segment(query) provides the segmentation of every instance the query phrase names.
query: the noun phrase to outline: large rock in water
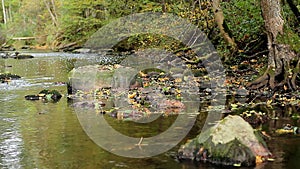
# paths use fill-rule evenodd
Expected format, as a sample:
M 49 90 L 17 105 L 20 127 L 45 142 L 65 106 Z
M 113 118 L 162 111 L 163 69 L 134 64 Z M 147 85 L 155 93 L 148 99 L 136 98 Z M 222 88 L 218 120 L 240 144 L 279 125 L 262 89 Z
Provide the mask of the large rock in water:
M 178 159 L 190 159 L 200 161 L 207 161 L 215 164 L 222 165 L 245 166 L 253 166 L 270 158 L 272 154 L 271 154 L 261 136 L 245 121 L 239 116 L 232 116 L 230 115 L 225 118 L 219 122 L 214 126 L 200 134 L 192 140 L 190 140 L 180 148 L 178 155 Z
M 107 66 L 101 65 L 87 65 L 89 66 L 84 66 L 76 68 L 73 69 L 70 73 L 70 79 L 72 90 L 78 90 L 86 92 L 95 91 L 93 90 L 104 88 L 110 88 L 111 86 L 115 70 L 116 69 L 112 66 L 106 65 Z

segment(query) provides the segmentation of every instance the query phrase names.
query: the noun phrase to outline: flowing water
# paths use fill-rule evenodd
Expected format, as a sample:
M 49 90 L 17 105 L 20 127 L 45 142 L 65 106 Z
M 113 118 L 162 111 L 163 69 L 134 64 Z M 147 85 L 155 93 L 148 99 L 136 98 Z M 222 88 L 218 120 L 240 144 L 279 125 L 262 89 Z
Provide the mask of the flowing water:
M 102 149 L 90 139 L 81 126 L 77 118 L 75 110 L 68 102 L 66 96 L 56 103 L 47 103 L 40 101 L 26 101 L 23 96 L 30 94 L 35 94 L 44 89 L 55 89 L 66 95 L 67 91 L 66 86 L 54 83 L 55 82 L 64 82 L 68 81 L 68 73 L 72 68 L 76 59 L 82 59 L 87 57 L 76 54 L 54 53 L 33 53 L 35 59 L 22 60 L 8 59 L 0 60 L 0 68 L 1 72 L 9 72 L 22 76 L 21 80 L 14 80 L 8 84 L 4 83 L 0 84 L 0 168 L 74 168 L 99 168 L 103 169 L 118 168 L 125 168 L 136 169 L 141 168 L 158 169 L 189 168 L 193 169 L 197 168 L 208 169 L 218 167 L 207 164 L 195 164 L 192 162 L 186 162 L 180 163 L 174 159 L 178 146 L 163 154 L 149 158 L 135 159 L 117 156 Z M 268 142 L 271 151 L 277 157 L 275 161 L 263 164 L 255 168 L 271 168 L 275 169 L 282 168 L 299 168 L 300 162 L 300 139 L 297 137 L 277 137 Z M 107 117 L 109 123 L 117 128 L 120 126 L 126 134 L 135 134 L 141 132 L 153 134 L 165 129 L 174 121 L 174 117 L 159 118 L 156 127 L 146 127 L 140 130 L 136 129 L 132 129 L 132 122 L 120 121 Z M 199 118 L 193 129 L 191 130 L 190 137 L 195 136 L 199 130 L 198 126 L 202 124 L 205 119 Z M 275 122 L 270 122 L 272 126 Z

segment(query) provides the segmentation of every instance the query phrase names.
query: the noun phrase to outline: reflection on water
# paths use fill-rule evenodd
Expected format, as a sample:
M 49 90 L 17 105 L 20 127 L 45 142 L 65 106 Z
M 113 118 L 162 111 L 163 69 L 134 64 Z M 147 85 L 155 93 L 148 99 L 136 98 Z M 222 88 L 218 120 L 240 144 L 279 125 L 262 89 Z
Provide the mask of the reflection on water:
M 0 134 L 1 139 L 0 140 L 1 144 L 0 147 L 1 161 L 0 166 L 6 167 L 9 168 L 18 168 L 20 164 L 21 158 L 20 158 L 22 146 L 22 141 L 21 136 L 18 132 L 17 128 L 10 128 L 12 129 L 8 129 L 5 132 L 1 131 L 1 136 Z M 4 122 L 15 123 L 15 121 L 11 119 L 3 119 Z
M 1 72 L 8 72 L 17 74 L 23 77 L 20 80 L 14 81 L 9 84 L 0 84 L 0 168 L 105 168 L 139 168 L 152 169 L 156 168 L 167 169 L 187 168 L 194 169 L 202 169 L 219 168 L 208 164 L 195 164 L 191 162 L 178 163 L 173 157 L 176 153 L 178 146 L 164 154 L 149 158 L 141 159 L 135 159 L 120 157 L 112 154 L 104 150 L 91 141 L 91 140 L 83 130 L 76 116 L 76 112 L 68 103 L 67 99 L 64 97 L 57 103 L 44 103 L 40 101 L 25 101 L 24 96 L 30 94 L 35 94 L 45 88 L 56 89 L 66 95 L 66 86 L 56 85 L 52 82 L 68 81 L 68 73 L 72 67 L 70 60 L 71 57 L 80 58 L 79 55 L 55 53 L 49 54 L 35 54 L 36 58 L 28 60 L 16 60 L 12 59 L 0 60 L 0 68 Z M 271 163 L 267 163 L 256 168 L 274 169 L 281 168 L 296 168 L 300 165 L 299 161 L 300 151 L 300 139 L 296 137 L 287 138 L 285 137 L 275 137 L 268 143 L 271 150 L 277 158 L 275 162 Z M 107 119 L 110 124 L 125 134 L 138 135 L 142 132 L 155 134 L 172 124 L 175 118 L 163 118 L 156 127 L 146 127 L 141 131 L 130 122 L 117 121 L 108 117 Z M 195 136 L 199 131 L 199 126 L 203 125 L 206 116 L 203 113 L 198 116 L 197 122 L 189 137 Z M 270 126 L 273 127 L 271 122 Z
M 25 87 L 29 87 L 33 85 L 33 84 L 30 83 L 26 81 L 22 80 L 14 80 L 9 83 L 10 84 L 4 83 L 0 83 L 0 89 L 8 91 L 6 90 L 16 90 L 21 89 Z M 9 99 L 8 97 L 7 99 Z
M 0 116 L 0 127 L 1 125 L 0 132 L 0 167 L 5 168 L 20 168 L 21 155 L 22 151 L 23 143 L 22 137 L 19 130 L 18 121 L 17 116 L 13 113 L 15 109 L 13 105 L 6 104 L 7 101 L 8 103 L 11 99 L 15 99 L 16 97 L 15 95 L 11 95 L 5 92 L 1 92 L 0 97 L 0 105 L 1 109 Z

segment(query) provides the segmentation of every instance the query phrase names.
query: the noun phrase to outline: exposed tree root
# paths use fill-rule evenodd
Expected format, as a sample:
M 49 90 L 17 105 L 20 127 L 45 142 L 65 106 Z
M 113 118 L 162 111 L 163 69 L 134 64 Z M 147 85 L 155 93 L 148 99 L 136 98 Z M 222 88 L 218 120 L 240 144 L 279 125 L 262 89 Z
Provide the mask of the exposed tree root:
M 233 49 L 233 52 L 235 49 L 236 51 L 237 45 L 232 37 L 230 37 L 228 30 L 225 29 L 227 26 L 224 20 L 224 16 L 220 3 L 222 2 L 219 0 L 214 0 L 213 3 L 213 9 L 215 17 L 215 20 L 220 30 L 220 32 L 223 37 L 228 44 L 230 44 Z
M 265 87 L 267 86 L 269 81 L 269 77 L 268 73 L 264 73 L 264 75 L 263 75 L 254 81 L 247 84 L 246 86 L 247 88 L 256 89 L 263 88 L 261 87 Z
M 297 88 L 296 82 L 298 74 L 300 74 L 300 59 L 298 59 L 298 62 L 294 71 L 294 73 L 291 79 L 291 85 L 292 83 L 293 88 Z
M 271 90 L 283 88 L 285 91 L 289 90 L 293 91 L 298 89 L 298 87 L 296 83 L 297 77 L 300 72 L 300 60 L 295 54 L 293 51 L 291 51 L 287 45 L 276 45 L 275 50 L 274 57 L 276 54 L 276 56 L 273 61 L 275 66 L 276 67 L 269 66 L 272 64 L 267 64 L 269 65 L 267 69 L 263 75 L 257 79 L 252 82 L 248 83 L 247 86 L 250 89 L 269 88 L 273 89 Z M 296 64 L 292 63 L 294 62 L 296 58 Z
M 285 74 L 284 77 L 285 75 L 284 79 L 279 82 L 276 80 L 278 76 L 274 77 L 276 76 L 272 75 L 266 71 L 266 73 L 257 79 L 252 82 L 248 83 L 246 87 L 254 90 L 262 88 L 266 88 L 268 87 L 272 89 L 279 89 L 281 88 L 285 90 L 285 91 L 289 90 L 293 91 L 298 89 L 298 87 L 296 83 L 297 75 L 298 77 L 299 72 L 294 72 L 291 76 L 289 72 L 289 75 Z

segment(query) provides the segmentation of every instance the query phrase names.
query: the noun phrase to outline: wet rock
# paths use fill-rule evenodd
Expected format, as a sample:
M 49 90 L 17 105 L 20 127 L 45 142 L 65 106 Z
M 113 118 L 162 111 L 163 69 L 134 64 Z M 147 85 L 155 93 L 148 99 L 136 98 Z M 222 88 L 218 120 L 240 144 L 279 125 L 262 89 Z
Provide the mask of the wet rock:
M 20 59 L 27 59 L 34 58 L 34 56 L 27 54 L 20 54 L 20 53 L 16 51 L 17 52 L 6 52 L 0 53 L 0 57 L 5 59 L 9 58 Z
M 209 129 L 205 131 L 192 140 L 189 141 L 181 147 L 178 154 L 178 158 L 182 160 L 185 159 L 190 159 L 198 161 L 207 161 L 214 164 L 230 166 L 253 166 L 260 162 L 262 162 L 267 159 L 272 155 L 267 148 L 265 143 L 258 133 L 257 134 L 251 126 L 239 116 L 232 116 L 230 115 L 225 118 Z
M 132 80 L 137 73 L 138 72 L 134 69 L 129 67 L 118 67 L 120 68 L 116 69 L 112 78 L 112 86 L 113 88 L 126 89 L 130 87 L 130 88 L 141 87 L 141 84 L 137 81 L 135 79 L 134 83 Z
M 105 106 L 105 103 L 101 101 L 79 101 L 72 104 L 72 106 L 76 108 L 85 108 L 92 109 L 90 108 L 95 109 L 100 109 L 100 108 Z
M 0 51 L 13 51 L 16 49 L 12 47 L 13 46 L 7 45 L 2 47 L 1 46 Z
M 3 83 L 8 82 L 12 80 L 16 80 L 22 78 L 18 75 L 9 73 L 2 73 L 4 74 L 0 73 L 0 79 L 1 83 Z
M 21 49 L 28 50 L 32 49 L 32 47 L 28 45 L 24 45 L 26 46 L 22 46 Z
M 249 95 L 249 91 L 245 88 L 243 87 L 241 87 L 237 89 L 236 92 L 236 96 L 245 97 Z
M 34 58 L 34 56 L 27 54 L 18 54 L 18 55 L 13 58 L 16 59 L 29 59 Z
M 269 116 L 268 118 L 267 114 L 260 112 L 258 112 L 254 110 L 249 110 L 251 111 L 246 111 L 241 114 L 241 117 L 250 124 L 254 127 L 256 127 L 267 122 L 269 120 Z
M 61 99 L 62 95 L 56 90 L 51 90 L 51 91 L 46 89 L 44 90 L 42 90 L 39 94 L 35 95 L 26 95 L 25 98 L 27 100 L 42 100 L 48 102 L 48 101 L 53 102 L 57 102 Z
M 70 80 L 68 89 L 68 93 L 73 93 L 73 91 L 75 91 L 79 90 L 85 92 L 93 91 L 102 88 L 111 87 L 112 82 L 115 70 L 113 66 L 94 65 L 90 65 L 88 66 L 84 66 L 76 68 L 73 69 L 70 73 Z
M 15 51 L 17 52 L 11 52 L 7 53 L 8 58 L 14 58 L 18 56 L 19 54 L 19 52 Z
M 42 99 L 42 97 L 38 95 L 26 95 L 25 98 L 27 100 L 38 100 Z
M 5 59 L 8 58 L 8 53 L 0 53 L 0 57 Z

